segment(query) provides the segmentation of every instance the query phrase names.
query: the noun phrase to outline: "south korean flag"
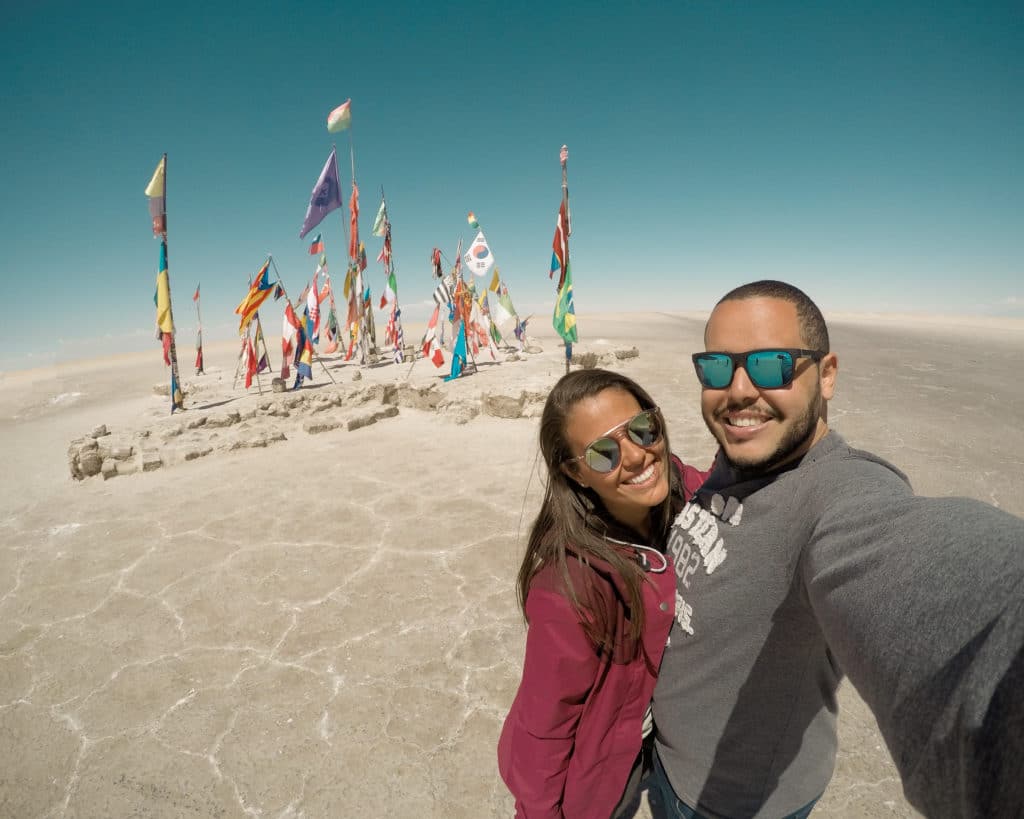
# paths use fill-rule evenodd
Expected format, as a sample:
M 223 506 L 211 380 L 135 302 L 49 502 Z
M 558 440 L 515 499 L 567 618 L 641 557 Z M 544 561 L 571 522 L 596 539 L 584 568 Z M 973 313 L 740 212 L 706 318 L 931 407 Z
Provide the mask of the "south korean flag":
M 464 260 L 467 267 L 475 276 L 482 277 L 488 273 L 494 264 L 494 259 L 482 231 L 480 231 L 464 256 Z

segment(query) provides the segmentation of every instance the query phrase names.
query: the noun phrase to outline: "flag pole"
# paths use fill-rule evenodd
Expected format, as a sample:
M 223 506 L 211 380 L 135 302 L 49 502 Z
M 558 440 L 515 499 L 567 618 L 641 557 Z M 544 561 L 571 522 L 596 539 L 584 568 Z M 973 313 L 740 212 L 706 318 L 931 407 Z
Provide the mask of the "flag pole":
M 205 374 L 203 365 L 202 352 L 201 319 L 200 308 L 200 282 L 197 286 L 196 308 L 197 312 L 197 362 L 199 366 L 196 369 L 196 375 Z
M 172 379 L 171 388 L 171 396 L 172 403 L 171 414 L 177 409 L 184 409 L 184 392 L 182 391 L 176 352 L 175 333 L 172 329 L 170 341 L 169 352 Z M 165 257 L 167 257 L 167 155 L 166 151 L 163 155 L 164 167 L 163 213 L 163 238 Z M 167 281 L 168 289 L 168 308 L 171 325 L 173 329 L 173 312 L 170 286 L 169 263 L 167 259 L 168 269 Z
M 562 203 L 565 209 L 566 217 L 565 253 L 565 266 L 567 272 L 569 267 L 569 238 L 571 234 L 571 220 L 569 214 L 568 199 L 567 176 L 567 164 L 568 152 L 564 144 L 560 153 L 560 160 L 562 176 Z M 565 366 L 565 371 L 567 375 L 570 371 L 571 351 L 571 342 L 564 342 L 566 351 Z

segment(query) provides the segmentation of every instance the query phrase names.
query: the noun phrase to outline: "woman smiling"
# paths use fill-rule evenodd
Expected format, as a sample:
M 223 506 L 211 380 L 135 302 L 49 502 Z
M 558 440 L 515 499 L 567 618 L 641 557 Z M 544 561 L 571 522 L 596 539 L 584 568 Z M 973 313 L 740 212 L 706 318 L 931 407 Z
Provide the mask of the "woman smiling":
M 649 705 L 664 647 L 674 615 L 675 576 L 662 548 L 670 523 L 705 475 L 671 455 L 662 415 L 649 395 L 626 375 L 591 368 L 566 374 L 551 390 L 541 418 L 540 449 L 547 468 L 547 484 L 541 508 L 531 530 L 517 585 L 520 602 L 529 625 L 522 680 L 499 740 L 499 769 L 515 798 L 518 817 L 613 817 L 637 792 L 643 768 L 643 739 L 650 732 Z

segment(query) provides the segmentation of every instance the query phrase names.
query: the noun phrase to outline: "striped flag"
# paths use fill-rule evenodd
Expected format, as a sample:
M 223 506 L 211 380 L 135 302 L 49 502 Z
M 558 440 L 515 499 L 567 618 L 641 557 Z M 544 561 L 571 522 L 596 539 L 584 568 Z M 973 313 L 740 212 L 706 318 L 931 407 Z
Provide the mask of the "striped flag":
M 156 300 L 157 311 L 156 316 L 157 325 L 161 333 L 167 338 L 175 332 L 172 318 L 167 257 L 167 247 L 166 242 L 161 242 L 159 269 L 157 277 Z
M 318 233 L 312 242 L 309 248 L 309 255 L 323 254 L 324 250 L 324 244 L 322 238 L 322 234 Z
M 389 303 L 397 304 L 397 285 L 395 273 L 392 271 L 387 278 L 379 306 L 380 309 L 384 309 Z
M 269 274 L 268 270 L 270 261 L 268 258 L 256 275 L 245 297 L 234 311 L 242 317 L 239 326 L 239 334 L 243 333 L 259 308 L 274 291 L 274 287 L 269 280 Z
M 433 294 L 433 299 L 438 306 L 448 306 L 452 301 L 452 297 L 451 292 L 445 280 L 443 278 L 437 286 Z
M 327 130 L 331 133 L 338 133 L 350 127 L 351 123 L 351 99 L 348 99 L 341 105 L 331 111 L 327 117 Z

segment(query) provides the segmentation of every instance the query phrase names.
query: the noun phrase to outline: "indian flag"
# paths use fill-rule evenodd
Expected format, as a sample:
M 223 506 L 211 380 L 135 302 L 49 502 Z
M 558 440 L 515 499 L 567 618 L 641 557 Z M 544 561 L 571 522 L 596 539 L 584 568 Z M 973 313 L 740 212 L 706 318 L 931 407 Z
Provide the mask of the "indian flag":
M 351 102 L 350 98 L 341 105 L 330 112 L 327 118 L 327 130 L 331 133 L 338 133 L 350 127 L 351 121 L 351 111 L 350 106 Z

